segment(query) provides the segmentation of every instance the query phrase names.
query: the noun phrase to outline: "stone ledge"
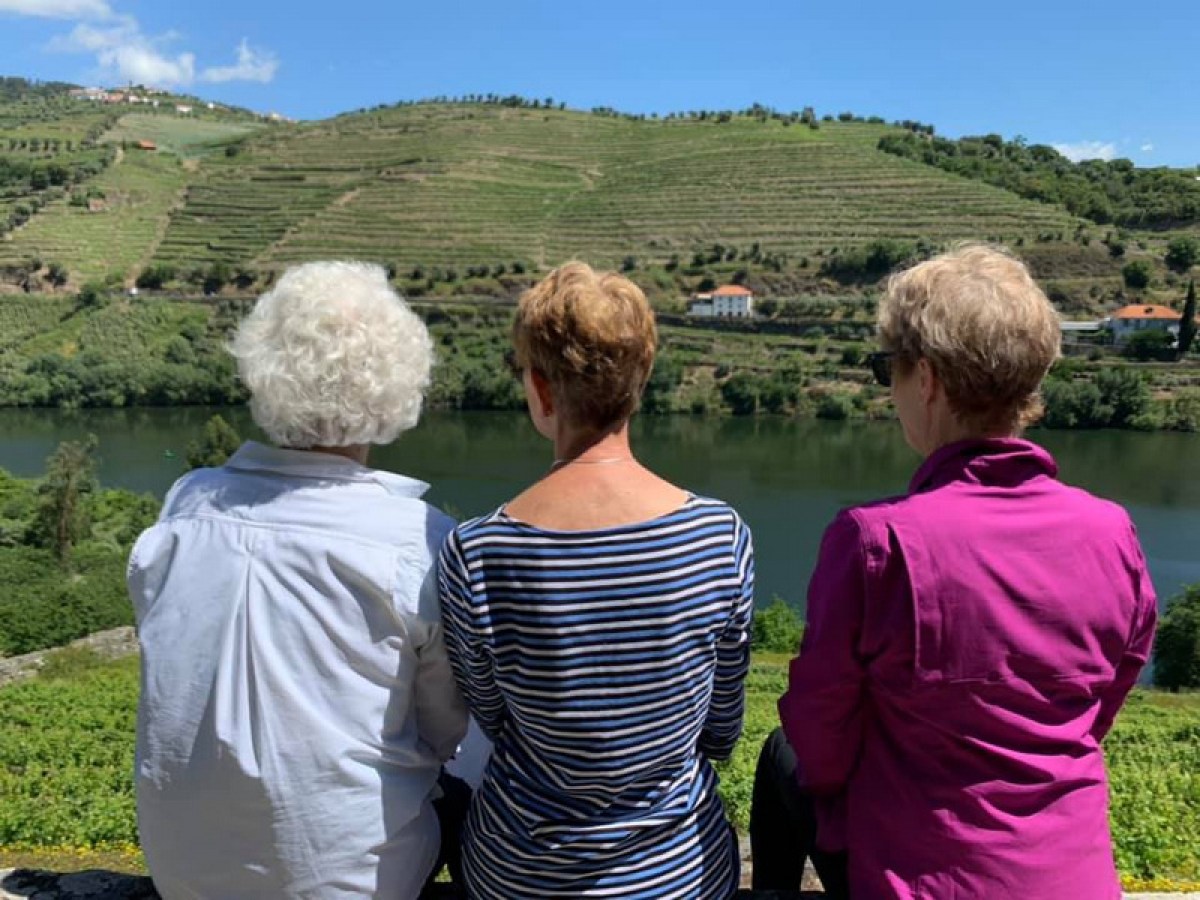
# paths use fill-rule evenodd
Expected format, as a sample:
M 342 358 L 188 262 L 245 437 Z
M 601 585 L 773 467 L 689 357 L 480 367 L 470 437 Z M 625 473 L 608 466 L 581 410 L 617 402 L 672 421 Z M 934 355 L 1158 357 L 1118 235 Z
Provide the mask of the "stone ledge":
M 90 870 L 73 873 L 62 873 L 19 868 L 0 870 L 0 900 L 160 900 L 150 878 L 102 870 Z M 817 891 L 790 892 L 754 891 L 742 889 L 735 896 L 735 900 L 820 900 L 824 895 Z M 1183 894 L 1146 893 L 1124 895 L 1125 900 L 1200 900 L 1200 894 L 1192 893 Z M 459 895 L 446 885 L 424 900 L 459 900 Z
M 126 625 L 118 628 L 94 633 L 61 647 L 50 648 L 14 657 L 0 658 L 0 686 L 19 681 L 37 674 L 49 656 L 64 649 L 86 649 L 105 659 L 116 659 L 135 654 L 138 649 L 138 641 L 134 628 Z
M 160 900 L 149 877 L 131 875 L 102 870 L 90 870 L 73 873 L 63 873 L 26 869 L 0 870 L 0 900 Z M 736 896 L 737 900 L 805 900 L 824 896 L 817 892 L 757 892 L 742 889 Z M 459 895 L 447 885 L 426 896 L 422 900 L 459 900 Z

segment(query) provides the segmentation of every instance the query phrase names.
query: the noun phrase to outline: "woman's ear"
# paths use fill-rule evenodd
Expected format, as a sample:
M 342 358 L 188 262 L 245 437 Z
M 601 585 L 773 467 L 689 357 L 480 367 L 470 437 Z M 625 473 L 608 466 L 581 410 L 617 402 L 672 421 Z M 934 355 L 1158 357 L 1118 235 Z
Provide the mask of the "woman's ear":
M 942 386 L 940 380 L 927 358 L 921 357 L 917 363 L 917 370 L 919 395 L 923 406 L 928 407 L 935 401 Z
M 531 369 L 529 373 L 530 380 L 537 398 L 540 412 L 545 419 L 554 415 L 554 401 L 552 389 L 548 381 L 539 371 Z

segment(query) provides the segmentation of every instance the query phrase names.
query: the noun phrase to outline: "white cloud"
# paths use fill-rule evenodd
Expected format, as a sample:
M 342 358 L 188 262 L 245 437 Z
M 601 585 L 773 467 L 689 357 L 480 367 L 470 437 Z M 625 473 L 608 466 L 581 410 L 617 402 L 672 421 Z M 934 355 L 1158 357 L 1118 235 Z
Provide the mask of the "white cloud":
M 135 17 L 116 13 L 104 0 L 0 0 L 0 11 L 7 10 L 29 14 L 48 15 L 47 9 L 58 9 L 57 17 L 79 20 L 100 19 L 102 25 L 80 20 L 68 34 L 57 36 L 49 42 L 48 49 L 59 52 L 93 54 L 100 69 L 99 76 L 121 82 L 130 82 L 165 88 L 187 87 L 197 81 L 197 58 L 194 52 L 169 50 L 168 46 L 181 38 L 174 30 L 155 36 L 145 35 Z M 271 82 L 278 68 L 279 62 L 271 52 L 251 47 L 244 38 L 236 50 L 236 64 L 229 66 L 204 68 L 199 75 L 199 81 L 214 83 L 238 81 Z
M 72 20 L 91 19 L 105 19 L 111 17 L 112 9 L 105 0 L 0 0 L 0 12 L 7 12 L 23 15 Z
M 1090 159 L 1113 160 L 1117 155 L 1116 143 L 1096 141 L 1082 141 L 1074 143 L 1059 143 L 1053 144 L 1054 149 L 1073 162 L 1078 162 Z
M 1154 144 L 1149 142 L 1140 146 L 1139 150 L 1143 153 L 1148 153 L 1153 152 L 1154 148 Z
M 131 17 L 121 17 L 118 24 L 104 28 L 80 23 L 68 35 L 57 38 L 51 42 L 51 49 L 63 52 L 89 52 L 94 54 L 103 73 L 119 81 L 164 87 L 177 87 L 190 85 L 195 79 L 195 55 L 187 51 L 169 55 L 162 47 L 176 36 L 169 34 L 152 39 L 142 33 L 136 20 Z
M 251 48 L 244 38 L 237 49 L 237 63 L 231 66 L 221 67 L 211 67 L 204 70 L 200 77 L 203 82 L 221 83 L 238 80 L 243 81 L 256 81 L 265 84 L 273 80 L 279 64 L 276 58 L 272 53 Z

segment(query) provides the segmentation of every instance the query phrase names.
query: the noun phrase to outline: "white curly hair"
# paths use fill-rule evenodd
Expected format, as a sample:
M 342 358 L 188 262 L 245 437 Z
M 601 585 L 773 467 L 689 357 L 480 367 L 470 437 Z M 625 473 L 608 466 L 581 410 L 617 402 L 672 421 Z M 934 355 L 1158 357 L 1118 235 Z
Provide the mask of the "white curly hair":
M 433 362 L 433 346 L 425 325 L 389 285 L 385 271 L 379 266 L 355 262 L 313 262 L 289 268 L 270 291 L 260 297 L 250 315 L 242 322 L 228 349 L 237 361 L 239 375 L 251 394 L 250 406 L 253 419 L 275 445 L 292 448 L 331 447 L 388 443 L 417 423 Z

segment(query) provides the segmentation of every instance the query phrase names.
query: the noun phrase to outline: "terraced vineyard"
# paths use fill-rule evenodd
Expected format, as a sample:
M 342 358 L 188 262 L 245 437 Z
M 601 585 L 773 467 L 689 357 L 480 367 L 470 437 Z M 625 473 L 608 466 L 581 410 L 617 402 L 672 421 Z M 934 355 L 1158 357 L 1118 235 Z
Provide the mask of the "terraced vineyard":
M 398 267 L 487 265 L 517 261 L 542 267 L 576 255 L 610 266 L 629 254 L 647 262 L 685 254 L 715 242 L 745 247 L 755 242 L 794 259 L 883 237 L 938 242 L 959 238 L 1015 238 L 1073 231 L 1077 222 L 1056 208 L 1021 200 L 1010 193 L 881 153 L 874 148 L 886 125 L 826 123 L 818 130 L 738 117 L 729 122 L 635 121 L 574 112 L 465 105 L 417 105 L 347 116 L 262 136 L 235 157 L 213 159 L 174 215 L 154 261 L 185 267 L 220 261 L 269 269 L 313 257 L 351 256 L 393 263 Z
M 66 266 L 76 284 L 112 275 L 129 280 L 143 267 L 164 229 L 170 208 L 178 199 L 189 174 L 175 156 L 133 149 L 88 183 L 89 190 L 97 195 L 95 208 L 71 204 L 69 195 L 53 201 L 0 245 L 0 266 L 20 264 L 24 259 L 37 258 Z

